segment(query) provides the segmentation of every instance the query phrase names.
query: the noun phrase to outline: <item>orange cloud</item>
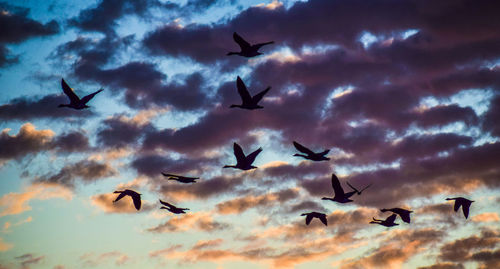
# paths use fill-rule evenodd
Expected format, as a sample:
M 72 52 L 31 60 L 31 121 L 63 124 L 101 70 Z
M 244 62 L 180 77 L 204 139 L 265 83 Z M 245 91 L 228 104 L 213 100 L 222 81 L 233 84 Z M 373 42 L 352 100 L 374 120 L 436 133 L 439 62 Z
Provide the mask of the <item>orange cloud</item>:
M 13 247 L 13 244 L 4 242 L 3 240 L 4 239 L 0 237 L 0 252 L 9 250 L 10 249 Z
M 152 228 L 147 229 L 147 231 L 155 233 L 164 233 L 194 230 L 206 231 L 208 232 L 212 231 L 225 229 L 229 227 L 229 225 L 225 223 L 214 221 L 210 212 L 196 212 L 194 213 L 190 213 L 184 214 L 180 216 L 176 216 L 170 219 L 164 223 Z
M 498 213 L 494 212 L 486 212 L 472 217 L 472 221 L 477 222 L 496 222 L 500 221 L 500 217 L 499 217 Z
M 156 207 L 152 204 L 151 204 L 144 200 L 143 199 L 140 211 L 137 211 L 133 204 L 132 199 L 128 196 L 123 198 L 116 202 L 113 202 L 119 194 L 111 193 L 106 193 L 104 194 L 95 195 L 90 197 L 91 204 L 95 206 L 106 213 L 134 213 L 153 210 L 152 209 Z
M 56 198 L 62 198 L 67 200 L 71 200 L 73 194 L 71 190 L 67 188 L 60 185 L 55 184 L 43 183 L 37 183 L 31 185 L 26 188 L 24 192 L 20 193 L 10 193 L 6 194 L 0 198 L 0 208 L 2 208 L 2 211 L 0 211 L 0 216 L 13 215 L 20 214 L 31 209 L 28 203 L 33 199 L 37 199 L 44 200 Z

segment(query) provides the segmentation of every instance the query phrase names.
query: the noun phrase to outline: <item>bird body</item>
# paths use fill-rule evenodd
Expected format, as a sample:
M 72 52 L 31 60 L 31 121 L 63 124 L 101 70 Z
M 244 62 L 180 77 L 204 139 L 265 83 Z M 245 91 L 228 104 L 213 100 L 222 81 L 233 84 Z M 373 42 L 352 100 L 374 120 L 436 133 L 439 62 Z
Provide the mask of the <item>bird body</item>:
M 57 107 L 67 107 L 79 110 L 81 109 L 88 108 L 90 107 L 86 105 L 96 94 L 104 90 L 102 89 L 101 89 L 80 99 L 74 92 L 72 88 L 66 83 L 64 79 L 61 80 L 61 85 L 64 93 L 69 97 L 70 103 L 68 104 L 61 104 Z
M 258 103 L 263 97 L 271 88 L 272 87 L 269 87 L 262 91 L 252 97 L 248 91 L 244 83 L 238 75 L 236 83 L 238 91 L 238 92 L 242 100 L 242 104 L 238 105 L 234 104 L 229 107 L 232 108 L 237 107 L 239 108 L 251 110 L 258 109 L 262 109 L 263 107 L 259 105 L 258 104 Z
M 403 221 L 407 223 L 410 223 L 410 213 L 414 212 L 412 211 L 400 208 L 392 208 L 390 209 L 380 209 L 380 211 L 385 212 L 389 211 L 394 213 L 400 216 Z
M 162 173 L 163 176 L 167 177 L 167 180 L 174 180 L 178 181 L 182 183 L 196 183 L 196 179 L 199 179 L 199 177 L 190 177 L 180 176 L 172 174 Z
M 114 191 L 114 193 L 120 193 L 117 197 L 113 202 L 113 203 L 118 201 L 124 197 L 128 195 L 129 196 L 132 198 L 134 205 L 137 210 L 140 210 L 141 206 L 141 201 L 140 194 L 132 190 L 127 189 L 123 191 Z
M 165 209 L 175 214 L 184 214 L 186 213 L 185 210 L 190 210 L 187 208 L 179 208 L 167 202 L 165 202 L 160 199 L 160 202 L 163 206 L 159 209 Z
M 462 210 L 465 217 L 467 219 L 469 214 L 469 210 L 471 205 L 474 201 L 461 197 L 458 197 L 454 198 L 446 198 L 446 200 L 453 200 L 455 201 L 454 206 L 454 210 L 456 213 L 461 206 L 462 208 Z
M 373 218 L 373 221 L 370 222 L 370 224 L 378 224 L 383 226 L 390 227 L 400 225 L 394 222 L 397 216 L 396 214 L 392 214 L 392 215 L 385 219 L 386 220 L 381 220 Z
M 262 47 L 262 46 L 275 43 L 274 42 L 274 41 L 256 44 L 252 45 L 246 41 L 240 36 L 235 32 L 233 34 L 233 38 L 236 43 L 240 46 L 241 51 L 239 52 L 231 52 L 227 53 L 228 57 L 230 55 L 238 55 L 249 58 L 257 56 L 263 54 L 257 51 Z
M 340 203 L 346 203 L 354 201 L 348 198 L 352 196 L 353 195 L 358 191 L 354 191 L 347 193 L 346 194 L 340 184 L 339 180 L 336 175 L 332 173 L 332 180 L 331 178 L 332 183 L 332 187 L 334 191 L 334 196 L 333 198 L 327 197 L 323 197 L 322 200 L 328 200 Z
M 306 154 L 307 155 L 301 154 L 294 154 L 294 156 L 298 156 L 307 159 L 314 161 L 327 161 L 331 159 L 327 157 L 324 156 L 329 153 L 330 150 L 325 150 L 322 152 L 316 153 L 304 146 L 295 141 L 293 141 L 293 143 L 296 149 L 301 152 Z
M 235 165 L 226 165 L 222 168 L 234 168 L 244 170 L 250 170 L 258 167 L 252 165 L 256 157 L 262 150 L 262 148 L 260 148 L 250 154 L 246 156 L 240 146 L 236 143 L 234 143 L 233 148 L 234 154 L 238 163 Z
M 306 216 L 306 225 L 309 225 L 313 218 L 318 218 L 326 227 L 327 225 L 327 221 L 326 214 L 321 213 L 317 212 L 310 212 L 308 213 L 304 213 L 300 215 L 302 216 Z

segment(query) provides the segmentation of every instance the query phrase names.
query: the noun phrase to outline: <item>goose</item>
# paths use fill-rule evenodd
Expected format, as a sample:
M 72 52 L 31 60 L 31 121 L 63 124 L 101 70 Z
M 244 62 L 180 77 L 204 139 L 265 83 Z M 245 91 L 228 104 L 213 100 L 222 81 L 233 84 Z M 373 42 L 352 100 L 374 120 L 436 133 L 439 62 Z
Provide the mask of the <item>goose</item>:
M 117 197 L 113 202 L 113 203 L 118 201 L 127 195 L 131 197 L 133 201 L 134 205 L 137 210 L 140 210 L 141 206 L 141 199 L 140 196 L 142 195 L 132 190 L 127 189 L 123 191 L 114 191 L 114 193 L 120 193 Z
M 385 212 L 389 211 L 394 213 L 400 216 L 403 221 L 407 223 L 410 223 L 410 213 L 414 212 L 412 211 L 400 208 L 392 208 L 390 209 L 380 209 L 381 212 Z
M 327 197 L 323 197 L 322 200 L 329 200 L 340 203 L 346 203 L 354 201 L 348 198 L 358 192 L 356 191 L 357 190 L 346 193 L 344 193 L 344 191 L 340 184 L 339 180 L 336 175 L 332 173 L 332 180 L 331 178 L 332 185 L 334 192 L 334 197 L 332 198 Z
M 175 214 L 183 214 L 187 213 L 183 211 L 188 210 L 190 209 L 186 208 L 180 208 L 176 207 L 173 205 L 169 203 L 165 202 L 160 199 L 159 200 L 162 205 L 165 205 L 160 208 L 161 209 L 165 209 Z
M 327 221 L 326 214 L 321 213 L 317 212 L 310 212 L 308 213 L 304 213 L 300 215 L 302 216 L 306 216 L 306 225 L 309 225 L 313 218 L 318 218 L 326 227 L 327 225 Z
M 174 180 L 178 181 L 182 183 L 196 183 L 196 179 L 199 179 L 199 177 L 188 177 L 171 174 L 165 173 L 162 172 L 162 175 L 166 177 L 167 177 L 168 180 Z
M 262 150 L 262 148 L 260 148 L 250 154 L 246 156 L 240 146 L 236 143 L 234 143 L 233 148 L 234 154 L 238 163 L 235 165 L 226 165 L 222 168 L 234 168 L 244 170 L 250 170 L 258 167 L 256 167 L 252 165 L 256 157 Z
M 461 206 L 462 208 L 462 210 L 465 217 L 467 220 L 469 213 L 469 209 L 471 205 L 472 202 L 475 202 L 462 197 L 457 197 L 455 198 L 446 198 L 446 200 L 455 200 L 454 206 L 454 210 L 456 213 Z
M 300 157 L 314 161 L 321 161 L 325 160 L 326 161 L 330 160 L 330 158 L 324 156 L 329 153 L 330 150 L 325 150 L 322 152 L 316 153 L 295 141 L 293 141 L 293 144 L 297 150 L 301 152 L 306 154 L 307 155 L 301 154 L 295 154 L 292 156 L 296 156 Z
M 372 184 L 367 185 L 367 186 L 362 189 L 361 190 L 361 191 L 358 190 L 354 187 L 348 182 L 346 180 L 347 185 L 354 190 L 354 193 L 358 193 L 356 194 L 361 195 L 363 191 L 370 187 Z M 347 193 L 349 194 L 352 192 Z
M 264 90 L 257 94 L 252 97 L 249 93 L 244 83 L 238 75 L 236 83 L 238 92 L 242 100 L 242 104 L 238 105 L 234 104 L 229 107 L 231 108 L 238 107 L 244 109 L 252 110 L 257 109 L 262 109 L 263 107 L 259 105 L 258 104 L 258 103 L 263 97 L 271 88 L 272 87 L 268 87 Z
M 243 56 L 248 58 L 257 56 L 263 54 L 257 51 L 262 47 L 262 46 L 275 43 L 274 42 L 274 41 L 267 42 L 265 43 L 261 43 L 252 45 L 246 41 L 239 35 L 235 32 L 233 34 L 233 38 L 236 43 L 240 46 L 241 50 L 240 52 L 231 52 L 227 53 L 228 57 L 230 55 L 238 55 Z
M 373 218 L 373 221 L 370 222 L 370 224 L 378 224 L 383 226 L 390 227 L 400 225 L 394 222 L 397 216 L 396 214 L 392 214 L 392 215 L 385 219 L 386 220 L 381 220 Z
M 80 99 L 69 86 L 65 81 L 64 79 L 61 79 L 61 84 L 63 91 L 68 97 L 71 103 L 67 104 L 61 104 L 57 107 L 67 107 L 79 110 L 81 109 L 88 108 L 90 107 L 86 105 L 96 94 L 104 90 L 102 89 L 101 89 L 91 94 L 87 95 Z

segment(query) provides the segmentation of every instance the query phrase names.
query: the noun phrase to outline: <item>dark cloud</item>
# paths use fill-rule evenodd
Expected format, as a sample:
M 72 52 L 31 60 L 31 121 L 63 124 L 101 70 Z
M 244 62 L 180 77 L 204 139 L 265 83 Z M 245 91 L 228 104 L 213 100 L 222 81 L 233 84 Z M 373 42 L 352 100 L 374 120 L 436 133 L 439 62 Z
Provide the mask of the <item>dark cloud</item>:
M 438 264 L 430 265 L 431 266 L 418 267 L 418 269 L 462 269 L 466 268 L 461 264 L 449 263 L 436 263 Z
M 50 143 L 54 135 L 54 132 L 50 130 L 36 130 L 34 125 L 27 123 L 22 125 L 17 135 L 9 136 L 8 129 L 4 129 L 0 135 L 0 148 L 2 148 L 0 155 L 0 160 L 11 159 L 19 159 L 31 154 L 36 153 L 39 151 L 50 149 Z
M 500 95 L 494 97 L 489 106 L 489 109 L 484 117 L 483 128 L 488 131 L 489 131 L 495 136 L 500 137 L 500 123 L 499 125 L 498 120 L 500 117 Z
M 91 110 L 77 110 L 57 107 L 60 104 L 66 104 L 69 102 L 67 97 L 64 95 L 56 95 L 54 94 L 45 96 L 40 99 L 29 98 L 27 97 L 20 97 L 12 100 L 8 103 L 0 106 L 0 119 L 9 120 L 17 120 L 22 121 L 47 118 L 77 118 L 81 121 L 83 118 L 87 118 L 96 114 Z M 59 91 L 63 91 L 59 89 Z
M 480 236 L 476 235 L 471 236 L 466 238 L 456 240 L 452 242 L 448 243 L 441 247 L 439 258 L 444 261 L 461 262 L 469 261 L 473 254 L 472 251 L 480 249 L 491 249 L 495 247 L 500 241 L 500 236 L 498 231 L 482 230 Z M 482 257 L 489 256 L 487 254 Z
M 52 143 L 52 147 L 57 149 L 60 152 L 82 152 L 88 150 L 90 147 L 89 142 L 87 136 L 84 135 L 82 130 L 78 131 L 70 132 L 57 136 Z
M 104 120 L 103 124 L 100 128 L 97 133 L 98 142 L 103 145 L 109 147 L 116 147 L 114 148 L 125 147 L 131 145 L 136 144 L 144 131 L 152 127 L 147 123 L 143 123 L 131 120 L 123 115 L 116 115 L 112 117 Z
M 117 174 L 117 171 L 110 165 L 106 163 L 100 163 L 96 161 L 92 160 L 85 160 L 64 166 L 57 174 L 49 174 L 36 178 L 34 182 L 43 183 L 53 183 L 61 185 L 72 188 L 74 188 L 77 181 L 75 180 L 80 179 L 86 183 L 92 182 L 98 180 L 102 178 L 109 177 Z
M 214 160 L 202 158 L 196 159 L 190 159 L 186 158 L 174 159 L 167 157 L 154 154 L 145 154 L 137 158 L 131 163 L 132 167 L 136 169 L 139 174 L 146 175 L 152 177 L 156 177 L 161 176 L 161 172 L 176 174 L 182 174 L 187 172 L 196 171 L 199 173 L 203 172 L 204 167 L 210 164 L 214 164 Z
M 35 257 L 36 256 L 30 253 L 29 253 L 21 256 L 15 257 L 15 259 L 19 261 L 22 269 L 27 269 L 31 268 L 32 265 L 35 265 L 41 263 L 45 258 L 45 256 L 41 256 Z

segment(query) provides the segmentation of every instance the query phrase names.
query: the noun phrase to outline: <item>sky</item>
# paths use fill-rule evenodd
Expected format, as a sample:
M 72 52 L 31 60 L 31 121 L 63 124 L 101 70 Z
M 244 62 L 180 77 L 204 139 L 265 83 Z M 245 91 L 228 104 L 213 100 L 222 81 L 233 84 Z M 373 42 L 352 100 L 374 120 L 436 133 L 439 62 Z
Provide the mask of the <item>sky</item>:
M 139 0 L 53 1 L 21 0 L 0 3 L 0 269 L 47 268 L 242 268 L 399 268 L 440 269 L 500 268 L 500 30 L 500 2 L 492 0 L 311 0 L 307 1 L 253 0 Z M 341 204 L 320 199 L 333 196 L 331 173 L 335 173 L 346 191 L 348 183 L 360 187 L 373 184 L 351 203 Z M 271 86 L 261 103 L 264 109 L 248 110 L 228 107 L 241 102 L 235 83 L 239 75 L 253 95 Z M 63 77 L 80 97 L 102 89 L 83 111 L 57 107 L 68 101 L 60 86 Z M 259 168 L 247 171 L 221 168 L 234 163 L 233 143 L 238 143 L 246 154 L 263 147 L 253 164 Z M 231 38 L 235 31 L 250 43 L 275 42 L 261 48 L 262 55 L 252 58 L 225 55 L 240 48 Z M 384 219 L 391 215 L 379 209 L 397 207 L 413 210 L 411 224 L 396 219 L 397 226 L 389 228 L 368 223 L 374 218 Z M 317 152 L 329 149 L 330 161 L 314 162 L 295 156 L 294 140 Z M 114 204 L 115 190 L 132 189 L 142 194 L 142 209 L 137 212 L 128 196 Z M 449 197 L 463 197 L 473 200 L 468 219 L 454 209 Z M 188 184 L 165 180 L 161 172 L 200 177 L 196 183 Z M 301 214 L 314 211 L 327 214 L 328 227 L 315 218 L 309 226 Z M 177 216 L 160 208 L 159 199 L 190 210 Z

